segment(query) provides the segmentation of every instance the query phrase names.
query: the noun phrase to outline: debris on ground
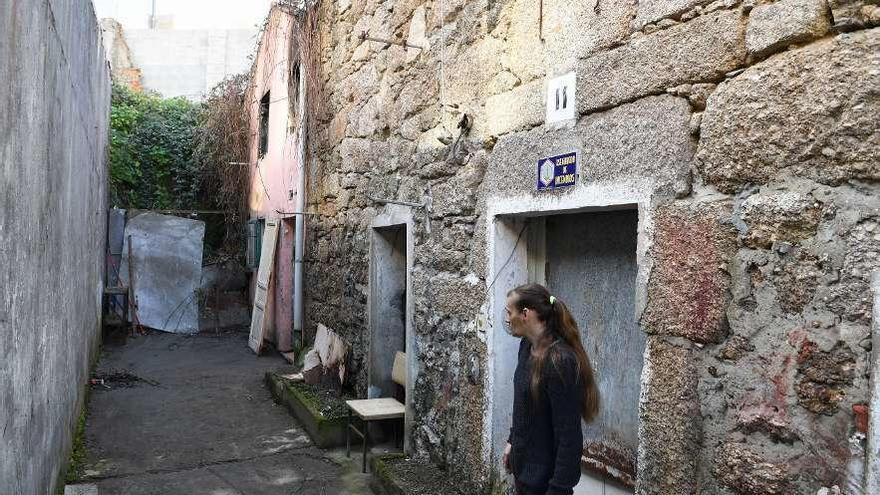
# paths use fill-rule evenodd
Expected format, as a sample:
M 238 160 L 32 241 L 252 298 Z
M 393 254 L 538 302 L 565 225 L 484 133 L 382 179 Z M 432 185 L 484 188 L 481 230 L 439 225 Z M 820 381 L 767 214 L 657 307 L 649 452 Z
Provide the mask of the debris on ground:
M 295 373 L 294 373 L 283 375 L 281 375 L 281 377 L 295 382 L 300 382 L 304 381 L 304 378 L 303 373 L 299 372 Z
M 132 388 L 142 382 L 154 386 L 159 386 L 159 382 L 134 375 L 126 370 L 113 370 L 106 373 L 97 373 L 92 376 L 90 380 L 90 386 L 94 389 Z
M 335 332 L 322 324 L 318 324 L 313 349 L 306 354 L 303 369 L 303 374 L 307 383 L 313 384 L 322 382 L 325 377 L 339 378 L 336 385 L 340 386 L 345 383 L 346 367 L 346 360 L 351 346 Z

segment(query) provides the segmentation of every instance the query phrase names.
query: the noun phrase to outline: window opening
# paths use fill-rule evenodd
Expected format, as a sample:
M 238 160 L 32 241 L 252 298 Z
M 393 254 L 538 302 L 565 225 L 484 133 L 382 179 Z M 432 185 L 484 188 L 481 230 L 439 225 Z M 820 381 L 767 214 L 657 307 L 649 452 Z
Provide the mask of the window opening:
M 259 157 L 262 158 L 267 153 L 268 149 L 269 112 L 270 104 L 270 93 L 268 90 L 260 101 L 259 120 L 260 124 L 259 133 Z

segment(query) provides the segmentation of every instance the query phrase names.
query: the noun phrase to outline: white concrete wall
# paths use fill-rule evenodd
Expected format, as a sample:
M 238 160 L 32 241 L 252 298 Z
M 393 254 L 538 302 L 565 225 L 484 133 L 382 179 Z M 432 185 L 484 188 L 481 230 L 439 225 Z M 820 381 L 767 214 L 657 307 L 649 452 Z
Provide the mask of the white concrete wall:
M 171 18 L 175 29 L 239 29 L 250 28 L 262 22 L 274 0 L 155 0 L 92 0 L 99 18 L 111 17 L 118 20 L 128 29 L 148 29 L 149 19 L 154 2 L 158 18 Z
M 56 0 L 0 1 L 0 158 L 0 368 L 0 494 L 54 494 L 64 465 L 67 461 L 90 367 L 99 339 L 107 201 L 106 153 L 110 97 L 110 78 L 102 47 L 100 31 L 91 3 Z
M 214 86 L 228 76 L 249 71 L 251 66 L 250 56 L 255 49 L 258 31 L 254 28 L 230 30 L 162 30 L 136 29 L 124 31 L 134 66 L 142 70 L 143 84 L 145 89 L 156 91 L 166 97 L 181 96 L 198 101 Z

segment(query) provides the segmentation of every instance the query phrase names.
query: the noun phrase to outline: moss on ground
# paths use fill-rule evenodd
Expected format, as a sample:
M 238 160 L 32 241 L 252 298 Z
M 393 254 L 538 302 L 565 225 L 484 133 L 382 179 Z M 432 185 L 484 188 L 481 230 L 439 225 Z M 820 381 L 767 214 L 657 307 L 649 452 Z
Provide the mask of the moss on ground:
M 103 329 L 100 325 L 96 328 L 94 345 L 89 352 L 89 373 L 86 383 L 82 385 L 83 389 L 83 399 L 73 436 L 70 456 L 62 471 L 58 473 L 56 495 L 63 495 L 66 484 L 73 484 L 78 482 L 85 476 L 85 466 L 87 458 L 87 451 L 85 439 L 85 433 L 91 389 L 90 380 L 100 358 L 103 341 Z
M 380 479 L 383 484 L 387 485 L 395 485 L 393 474 L 393 472 L 390 468 L 390 464 L 399 459 L 406 459 L 406 454 L 388 454 L 375 458 L 373 465 L 373 475 Z
M 323 448 L 344 445 L 348 408 L 344 401 L 350 398 L 340 394 L 338 390 L 326 389 L 316 386 L 290 380 L 275 372 L 266 372 L 266 383 L 278 403 L 285 405 L 292 415 L 298 419 L 314 443 Z
M 342 396 L 336 391 L 322 388 L 302 382 L 295 382 L 288 380 L 284 380 L 285 385 L 299 398 L 301 402 L 315 414 L 327 420 L 341 419 L 347 417 L 348 409 L 344 401 L 352 398 L 350 397 Z
M 69 462 L 65 477 L 65 482 L 69 484 L 73 483 L 81 479 L 84 474 L 86 458 L 85 431 L 87 410 L 85 402 L 78 419 Z
M 77 420 L 73 438 L 70 456 L 66 465 L 63 476 L 63 483 L 59 483 L 58 494 L 64 493 L 64 484 L 73 484 L 81 480 L 85 473 L 85 468 L 87 457 L 87 451 L 85 438 L 85 434 L 89 400 L 90 396 L 89 387 L 85 387 L 83 403 Z

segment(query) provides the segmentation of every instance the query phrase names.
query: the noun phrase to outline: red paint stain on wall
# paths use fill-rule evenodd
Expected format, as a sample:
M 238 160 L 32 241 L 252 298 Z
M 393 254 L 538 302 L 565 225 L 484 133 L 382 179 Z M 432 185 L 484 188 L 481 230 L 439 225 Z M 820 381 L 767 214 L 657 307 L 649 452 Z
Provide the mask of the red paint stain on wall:
M 856 428 L 859 432 L 863 433 L 867 433 L 868 425 L 869 407 L 865 404 L 854 404 L 852 408 L 854 416 Z

